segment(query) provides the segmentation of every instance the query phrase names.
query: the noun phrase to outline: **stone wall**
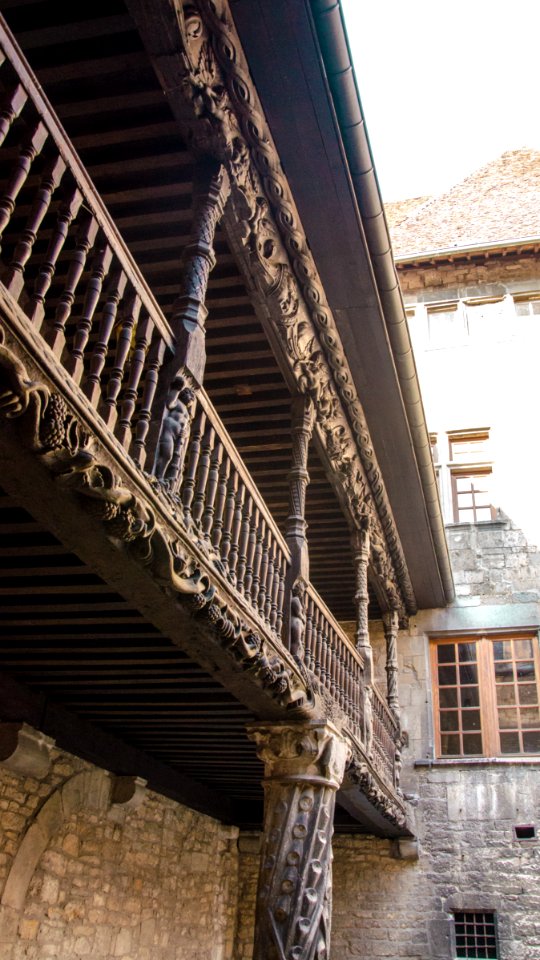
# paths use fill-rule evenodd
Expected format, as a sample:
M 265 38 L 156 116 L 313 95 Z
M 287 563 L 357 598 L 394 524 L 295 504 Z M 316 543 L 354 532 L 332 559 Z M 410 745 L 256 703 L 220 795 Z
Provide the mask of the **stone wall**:
M 232 956 L 237 896 L 237 831 L 152 792 L 143 790 L 137 802 L 112 802 L 112 780 L 106 772 L 55 750 L 50 772 L 43 781 L 14 774 L 0 767 L 0 955 L 3 960 L 41 960 L 45 958 L 114 960 L 228 960 Z

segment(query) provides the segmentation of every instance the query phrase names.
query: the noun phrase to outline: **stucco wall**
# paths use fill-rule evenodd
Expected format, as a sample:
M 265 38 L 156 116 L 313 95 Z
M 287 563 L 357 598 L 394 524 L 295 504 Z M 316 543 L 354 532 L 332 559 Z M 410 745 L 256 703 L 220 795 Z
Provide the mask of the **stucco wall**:
M 45 958 L 108 960 L 227 960 L 232 956 L 237 890 L 237 832 L 148 790 L 137 809 L 111 801 L 111 780 L 106 772 L 54 750 L 52 769 L 44 781 L 18 776 L 0 768 L 0 956 L 5 960 L 41 960 Z

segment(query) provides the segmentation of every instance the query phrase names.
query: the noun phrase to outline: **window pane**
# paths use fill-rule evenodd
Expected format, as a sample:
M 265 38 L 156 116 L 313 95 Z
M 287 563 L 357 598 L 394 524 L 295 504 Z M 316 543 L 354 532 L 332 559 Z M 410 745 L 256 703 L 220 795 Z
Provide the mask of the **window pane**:
M 531 639 L 514 640 L 514 652 L 517 659 L 533 659 L 533 645 Z
M 463 753 L 466 755 L 476 755 L 482 753 L 482 738 L 480 734 L 465 733 L 463 736 Z
M 474 522 L 474 510 L 470 509 L 464 510 L 458 510 L 458 518 L 459 522 L 470 522 L 470 523 Z
M 479 691 L 478 687 L 463 687 L 460 692 L 461 706 L 466 708 L 479 706 Z
M 461 751 L 459 734 L 441 734 L 441 754 L 444 756 L 460 756 Z
M 455 711 L 441 711 L 440 718 L 441 731 L 459 731 L 459 715 L 457 710 Z
M 462 724 L 463 730 L 472 731 L 481 730 L 480 714 L 480 710 L 464 710 L 462 716 Z
M 517 663 L 517 676 L 518 680 L 529 680 L 534 679 L 535 675 L 534 661 L 524 661 Z
M 458 706 L 457 688 L 442 688 L 439 692 L 439 703 L 441 708 L 452 708 Z
M 462 662 L 472 661 L 475 662 L 477 658 L 476 655 L 476 643 L 475 642 L 471 643 L 458 643 L 458 651 L 459 661 Z
M 494 659 L 497 660 L 512 660 L 512 645 L 511 641 L 496 641 L 493 643 Z
M 512 754 L 521 752 L 520 751 L 519 733 L 501 733 L 500 735 L 501 753 L 506 754 Z
M 496 682 L 499 683 L 513 682 L 514 677 L 513 664 L 508 662 L 495 662 L 495 674 Z
M 455 662 L 455 646 L 452 642 L 452 644 L 441 644 L 437 646 L 438 663 L 451 663 Z
M 503 706 L 516 704 L 516 693 L 514 685 L 497 685 L 496 689 L 497 699 L 497 704 Z
M 439 679 L 439 684 L 442 686 L 455 685 L 457 681 L 456 670 L 455 666 L 447 666 L 443 667 L 439 667 L 438 671 Z
M 530 732 L 523 732 L 523 746 L 524 752 L 531 753 L 540 753 L 540 731 Z
M 459 669 L 460 677 L 460 684 L 478 684 L 478 667 L 474 664 L 461 665 Z
M 538 707 L 521 708 L 520 714 L 521 724 L 523 728 L 533 728 L 540 727 L 540 711 Z
M 515 729 L 518 727 L 517 716 L 517 709 L 503 708 L 498 710 L 499 722 L 499 729 Z
M 476 521 L 488 521 L 492 519 L 492 513 L 490 507 L 477 507 L 476 514 Z
M 518 687 L 519 704 L 534 704 L 538 703 L 536 684 L 523 684 Z

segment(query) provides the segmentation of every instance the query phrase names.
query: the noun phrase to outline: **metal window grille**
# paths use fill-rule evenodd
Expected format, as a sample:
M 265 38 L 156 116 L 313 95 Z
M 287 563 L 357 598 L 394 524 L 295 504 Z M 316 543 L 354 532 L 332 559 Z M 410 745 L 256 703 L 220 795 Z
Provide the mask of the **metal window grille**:
M 456 958 L 476 958 L 476 960 L 498 960 L 495 914 L 486 912 L 456 912 L 454 916 L 455 928 Z

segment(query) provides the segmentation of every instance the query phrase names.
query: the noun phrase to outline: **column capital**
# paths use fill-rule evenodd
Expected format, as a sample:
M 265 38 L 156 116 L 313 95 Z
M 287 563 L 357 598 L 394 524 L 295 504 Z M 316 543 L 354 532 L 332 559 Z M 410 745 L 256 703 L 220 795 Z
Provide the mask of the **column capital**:
M 262 722 L 248 726 L 248 735 L 257 745 L 257 754 L 265 765 L 265 773 L 264 782 L 275 780 L 283 782 L 301 782 L 324 785 L 337 790 L 341 784 L 350 750 L 350 743 L 331 722 L 314 720 L 299 724 L 276 724 L 272 722 Z

